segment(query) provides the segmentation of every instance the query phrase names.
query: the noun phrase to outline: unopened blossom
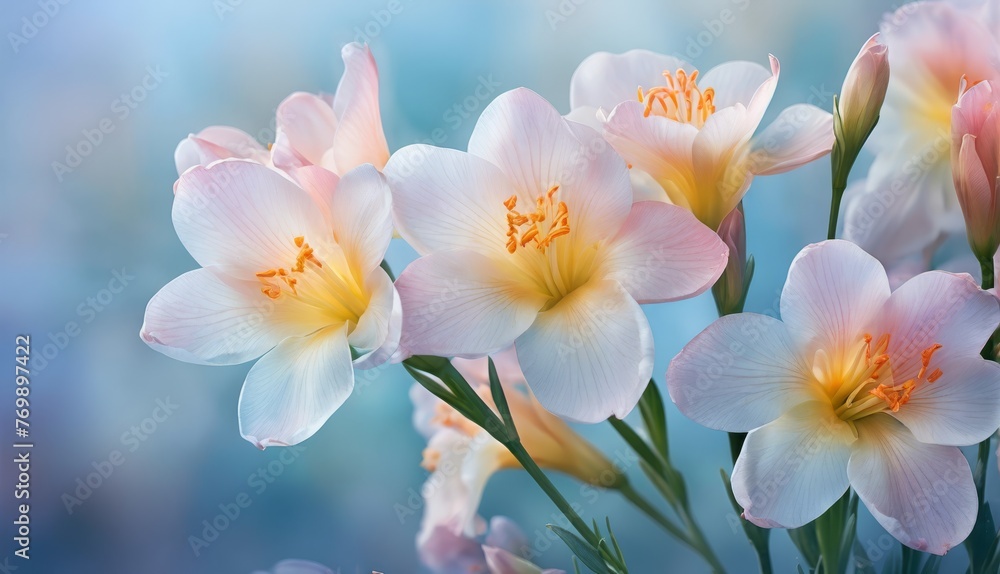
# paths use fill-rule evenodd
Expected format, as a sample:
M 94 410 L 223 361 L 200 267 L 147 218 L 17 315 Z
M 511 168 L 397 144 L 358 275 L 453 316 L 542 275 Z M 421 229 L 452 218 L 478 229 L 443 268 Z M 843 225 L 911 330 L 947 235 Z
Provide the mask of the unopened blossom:
M 653 349 L 651 329 L 638 304 L 684 299 L 706 291 L 720 275 L 727 261 L 727 249 L 717 235 L 681 208 L 658 202 L 633 202 L 627 166 L 592 128 L 563 119 L 547 101 L 525 88 L 501 94 L 484 110 L 471 137 L 468 153 L 422 145 L 409 146 L 395 153 L 384 170 L 392 186 L 396 230 L 422 255 L 404 270 L 396 283 L 405 309 L 401 354 L 476 357 L 503 350 L 513 344 L 531 390 L 549 411 L 578 421 L 597 422 L 613 414 L 623 417 L 635 406 L 652 373 Z
M 714 231 L 744 196 L 754 176 L 785 172 L 829 153 L 834 141 L 832 115 L 812 105 L 800 104 L 787 108 L 762 132 L 753 137 L 769 104 L 778 81 L 779 65 L 776 58 L 770 57 L 770 70 L 750 61 L 725 62 L 703 74 L 685 61 L 643 50 L 633 50 L 623 54 L 595 53 L 582 62 L 572 77 L 570 99 L 574 117 L 597 114 L 603 126 L 604 138 L 625 158 L 632 170 L 643 172 L 637 189 L 647 189 L 642 180 L 655 182 L 660 198 L 688 209 Z
M 845 198 L 843 237 L 859 244 L 891 270 L 897 267 L 924 270 L 901 263 L 921 255 L 925 260 L 949 234 L 964 234 L 964 222 L 955 189 L 951 168 L 952 146 L 952 110 L 965 86 L 971 86 L 983 81 L 1000 79 L 1000 46 L 997 39 L 998 29 L 991 28 L 985 5 L 994 3 L 929 1 L 908 3 L 884 17 L 879 40 L 887 46 L 891 75 L 879 123 L 867 145 L 876 155 L 866 179 Z
M 671 363 L 666 377 L 670 395 L 684 415 L 703 425 L 730 432 L 750 432 L 733 470 L 732 487 L 746 519 L 765 527 L 797 528 L 819 517 L 851 487 L 888 532 L 911 548 L 942 555 L 967 537 L 976 521 L 978 501 L 968 462 L 958 447 L 975 444 L 989 437 L 1000 425 L 1000 365 L 980 358 L 980 349 L 1000 322 L 1000 305 L 995 297 L 979 289 L 972 277 L 935 271 L 918 275 L 891 293 L 885 271 L 878 261 L 850 242 L 835 240 L 808 246 L 793 261 L 780 301 L 781 321 L 768 316 L 746 313 L 723 317 L 696 336 Z
M 173 358 L 198 364 L 229 365 L 243 363 L 263 356 L 249 371 L 239 401 L 240 431 L 246 439 L 259 447 L 295 444 L 311 436 L 348 397 L 354 385 L 354 367 L 368 368 L 386 361 L 397 346 L 401 321 L 399 300 L 392 282 L 380 265 L 392 234 L 390 195 L 385 179 L 371 166 L 358 167 L 341 178 L 319 167 L 306 167 L 295 171 L 295 181 L 266 166 L 246 160 L 223 160 L 206 167 L 197 166 L 183 173 L 175 189 L 173 220 L 178 237 L 201 268 L 185 273 L 162 288 L 148 304 L 140 337 L 151 347 Z
M 480 534 L 483 525 L 477 514 L 479 503 L 488 480 L 499 470 L 523 468 L 506 448 L 485 431 L 419 385 L 414 385 L 410 394 L 415 406 L 414 424 L 429 441 L 423 453 L 423 466 L 432 473 L 424 487 L 426 506 L 417 546 L 421 548 L 436 529 L 442 527 L 467 538 Z M 565 473 L 587 483 L 602 487 L 613 487 L 620 484 L 621 477 L 614 464 L 561 420 L 544 409 L 528 390 L 514 351 L 510 349 L 494 356 L 499 378 L 504 388 L 510 412 L 522 444 L 540 467 Z M 489 406 L 495 409 L 488 380 L 487 359 L 454 359 L 453 364 Z
M 277 108 L 277 136 L 272 150 L 274 165 L 281 169 L 289 169 L 306 165 L 316 165 L 341 175 L 362 164 L 369 163 L 381 170 L 390 156 L 382 125 L 379 102 L 378 70 L 370 47 L 352 42 L 343 47 L 342 53 L 345 69 L 335 94 L 331 96 L 297 92 L 286 98 Z
M 957 196 L 965 218 L 968 239 L 973 251 L 981 261 L 990 261 L 1000 245 L 1000 212 L 998 182 L 1000 175 L 1000 83 L 984 81 L 970 88 L 961 97 L 953 109 L 952 120 L 952 169 Z
M 720 237 L 726 244 L 729 250 L 728 262 L 725 271 L 718 281 L 713 285 L 712 289 L 720 315 L 741 311 L 746 300 L 748 284 L 748 255 L 746 243 L 746 229 L 745 218 L 741 207 L 736 207 L 723 221 L 718 231 Z
M 878 121 L 880 112 L 886 93 L 890 76 L 887 48 L 879 39 L 877 32 L 866 42 L 850 67 L 844 81 L 837 104 L 841 123 L 839 129 L 845 152 L 856 156 Z

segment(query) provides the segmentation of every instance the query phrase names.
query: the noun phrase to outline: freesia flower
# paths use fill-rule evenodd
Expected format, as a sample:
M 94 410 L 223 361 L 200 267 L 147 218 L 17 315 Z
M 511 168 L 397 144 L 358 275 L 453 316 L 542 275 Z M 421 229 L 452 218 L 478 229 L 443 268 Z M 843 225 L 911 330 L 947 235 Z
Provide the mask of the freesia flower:
M 456 536 L 470 538 L 480 534 L 484 525 L 477 515 L 480 500 L 488 480 L 499 470 L 521 468 L 520 464 L 506 448 L 486 432 L 419 385 L 414 385 L 410 393 L 415 406 L 414 425 L 429 441 L 423 455 L 423 466 L 432 473 L 423 489 L 426 505 L 417 546 L 423 548 L 438 527 L 446 528 Z M 525 381 L 512 348 L 493 356 L 518 434 L 525 448 L 540 467 L 560 471 L 597 486 L 614 488 L 621 478 L 613 463 L 576 433 L 564 422 L 544 409 L 525 386 Z M 452 363 L 487 403 L 494 408 L 488 377 L 487 360 L 454 359 Z
M 877 154 L 865 181 L 845 199 L 843 237 L 857 243 L 891 269 L 925 251 L 933 252 L 944 236 L 962 232 L 964 224 L 951 173 L 952 107 L 956 104 L 964 82 L 968 85 L 1000 78 L 1000 50 L 994 30 L 987 27 L 981 4 L 956 2 L 913 2 L 884 17 L 879 38 L 887 46 L 891 75 L 878 127 L 873 133 L 868 146 Z
M 727 249 L 719 237 L 680 208 L 657 202 L 632 203 L 628 169 L 592 128 L 563 119 L 547 101 L 525 88 L 499 95 L 483 112 L 471 137 L 468 153 L 422 145 L 409 146 L 395 153 L 384 170 L 393 190 L 395 228 L 422 256 L 405 269 L 396 283 L 405 309 L 401 354 L 480 357 L 514 345 L 529 386 L 547 410 L 578 421 L 597 422 L 613 414 L 623 417 L 635 406 L 652 373 L 653 348 L 650 327 L 638 304 L 678 300 L 705 292 L 720 275 L 727 261 Z
M 340 178 L 318 167 L 305 167 L 294 172 L 299 185 L 266 166 L 243 160 L 224 160 L 207 167 L 195 167 L 183 173 L 176 187 L 172 218 L 179 238 L 201 268 L 185 273 L 162 288 L 149 302 L 140 336 L 151 347 L 171 357 L 193 363 L 219 365 L 239 364 L 263 356 L 249 371 L 239 401 L 240 430 L 245 438 L 259 447 L 295 444 L 311 436 L 346 399 L 354 386 L 353 367 L 368 368 L 386 361 L 397 345 L 401 320 L 397 293 L 380 263 L 392 234 L 389 190 L 382 176 L 371 165 L 358 168 Z
M 749 434 L 733 471 L 732 488 L 746 519 L 765 527 L 799 527 L 817 518 L 852 486 L 876 519 L 903 545 L 941 555 L 968 536 L 976 520 L 978 501 L 968 462 L 958 447 L 979 443 L 1000 427 L 1000 365 L 980 358 L 980 348 L 1000 322 L 1000 306 L 994 297 L 980 289 L 969 276 L 935 271 L 920 274 L 891 293 L 884 269 L 877 260 L 850 242 L 835 240 L 808 246 L 793 260 L 780 301 L 781 320 L 749 313 L 722 317 L 690 342 L 671 363 L 666 377 L 670 396 L 686 416 L 710 428 Z
M 1000 174 L 1000 85 L 988 80 L 968 89 L 953 109 L 952 122 L 952 162 L 955 187 L 965 220 L 969 243 L 973 251 L 981 261 L 990 261 L 1000 245 L 1000 211 L 997 182 Z
M 779 69 L 777 58 L 770 57 L 770 71 L 756 63 L 741 61 L 726 62 L 703 74 L 683 60 L 643 50 L 634 50 L 618 55 L 600 52 L 586 58 L 572 75 L 570 101 L 574 117 L 597 114 L 604 126 L 604 136 L 634 170 L 639 170 L 658 184 L 657 197 L 688 209 L 715 231 L 725 216 L 735 208 L 746 192 L 754 176 L 785 172 L 827 154 L 833 146 L 832 114 L 805 103 L 787 108 L 754 139 L 754 134 L 769 104 L 777 84 Z
M 475 538 L 457 534 L 446 528 L 440 527 L 436 529 L 419 549 L 421 562 L 436 574 L 467 574 L 471 573 L 494 574 L 566 574 L 561 570 L 549 569 L 543 570 L 529 560 L 534 551 L 530 546 L 523 532 L 508 517 L 496 516 L 491 519 L 486 539 L 481 542 Z
M 362 164 L 369 163 L 381 170 L 390 156 L 381 121 L 379 101 L 378 70 L 373 56 L 367 44 L 350 43 L 341 50 L 345 71 L 333 96 L 297 92 L 285 99 L 277 109 L 277 136 L 272 152 L 275 166 L 286 170 L 306 165 L 316 165 L 341 175 Z

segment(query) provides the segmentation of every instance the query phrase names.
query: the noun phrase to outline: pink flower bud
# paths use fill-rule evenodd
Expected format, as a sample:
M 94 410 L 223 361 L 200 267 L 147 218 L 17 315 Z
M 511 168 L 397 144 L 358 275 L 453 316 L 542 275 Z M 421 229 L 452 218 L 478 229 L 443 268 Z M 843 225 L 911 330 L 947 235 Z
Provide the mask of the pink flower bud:
M 840 135 L 849 149 L 859 150 L 876 124 L 886 94 L 889 78 L 888 46 L 879 42 L 879 34 L 875 33 L 865 44 L 852 64 L 844 80 L 838 103 L 840 122 Z
M 965 218 L 969 243 L 977 257 L 982 261 L 990 261 L 1000 245 L 1000 210 L 998 206 L 997 178 L 1000 161 L 1000 95 L 1000 85 L 990 81 L 983 81 L 968 89 L 959 99 L 952 112 L 952 169 L 955 188 Z

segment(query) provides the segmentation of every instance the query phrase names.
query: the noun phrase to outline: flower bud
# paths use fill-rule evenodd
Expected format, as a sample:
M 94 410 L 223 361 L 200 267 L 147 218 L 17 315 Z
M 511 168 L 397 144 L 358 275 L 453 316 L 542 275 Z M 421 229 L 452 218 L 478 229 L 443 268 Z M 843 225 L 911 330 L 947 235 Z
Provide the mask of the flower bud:
M 747 256 L 745 220 L 741 204 L 724 219 L 719 228 L 718 233 L 729 249 L 729 257 L 726 268 L 723 274 L 713 287 L 712 291 L 720 315 L 724 315 L 741 312 L 745 303 L 746 293 L 752 273 L 752 262 L 748 262 Z
M 838 142 L 844 147 L 844 152 L 855 157 L 874 128 L 879 118 L 879 113 L 885 98 L 889 79 L 889 67 L 887 46 L 879 42 L 879 34 L 875 33 L 865 44 L 852 64 L 845 78 L 837 105 L 837 114 L 839 121 L 835 121 Z
M 952 173 L 957 196 L 965 218 L 969 243 L 976 257 L 982 262 L 991 261 L 1000 244 L 1000 210 L 997 183 L 1000 152 L 1000 85 L 990 81 L 982 81 L 963 93 L 952 111 Z

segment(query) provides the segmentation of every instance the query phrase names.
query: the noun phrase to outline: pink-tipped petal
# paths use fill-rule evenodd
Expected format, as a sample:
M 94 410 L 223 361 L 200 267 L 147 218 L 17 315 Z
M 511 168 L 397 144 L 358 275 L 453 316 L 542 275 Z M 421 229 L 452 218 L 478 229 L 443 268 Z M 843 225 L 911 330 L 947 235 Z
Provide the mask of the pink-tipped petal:
M 881 525 L 904 545 L 929 553 L 942 555 L 963 541 L 970 533 L 976 520 L 978 503 L 969 465 L 961 451 L 957 447 L 930 445 L 919 442 L 902 424 L 885 415 L 875 415 L 858 422 L 858 440 L 848 466 L 850 481 L 859 497 Z
M 610 241 L 608 257 L 602 262 L 610 278 L 619 281 L 638 303 L 643 304 L 670 301 L 692 297 L 709 289 L 721 275 L 728 260 L 728 249 L 718 235 L 700 222 L 684 208 L 659 202 L 642 202 L 634 204 L 630 214 L 618 235 Z

